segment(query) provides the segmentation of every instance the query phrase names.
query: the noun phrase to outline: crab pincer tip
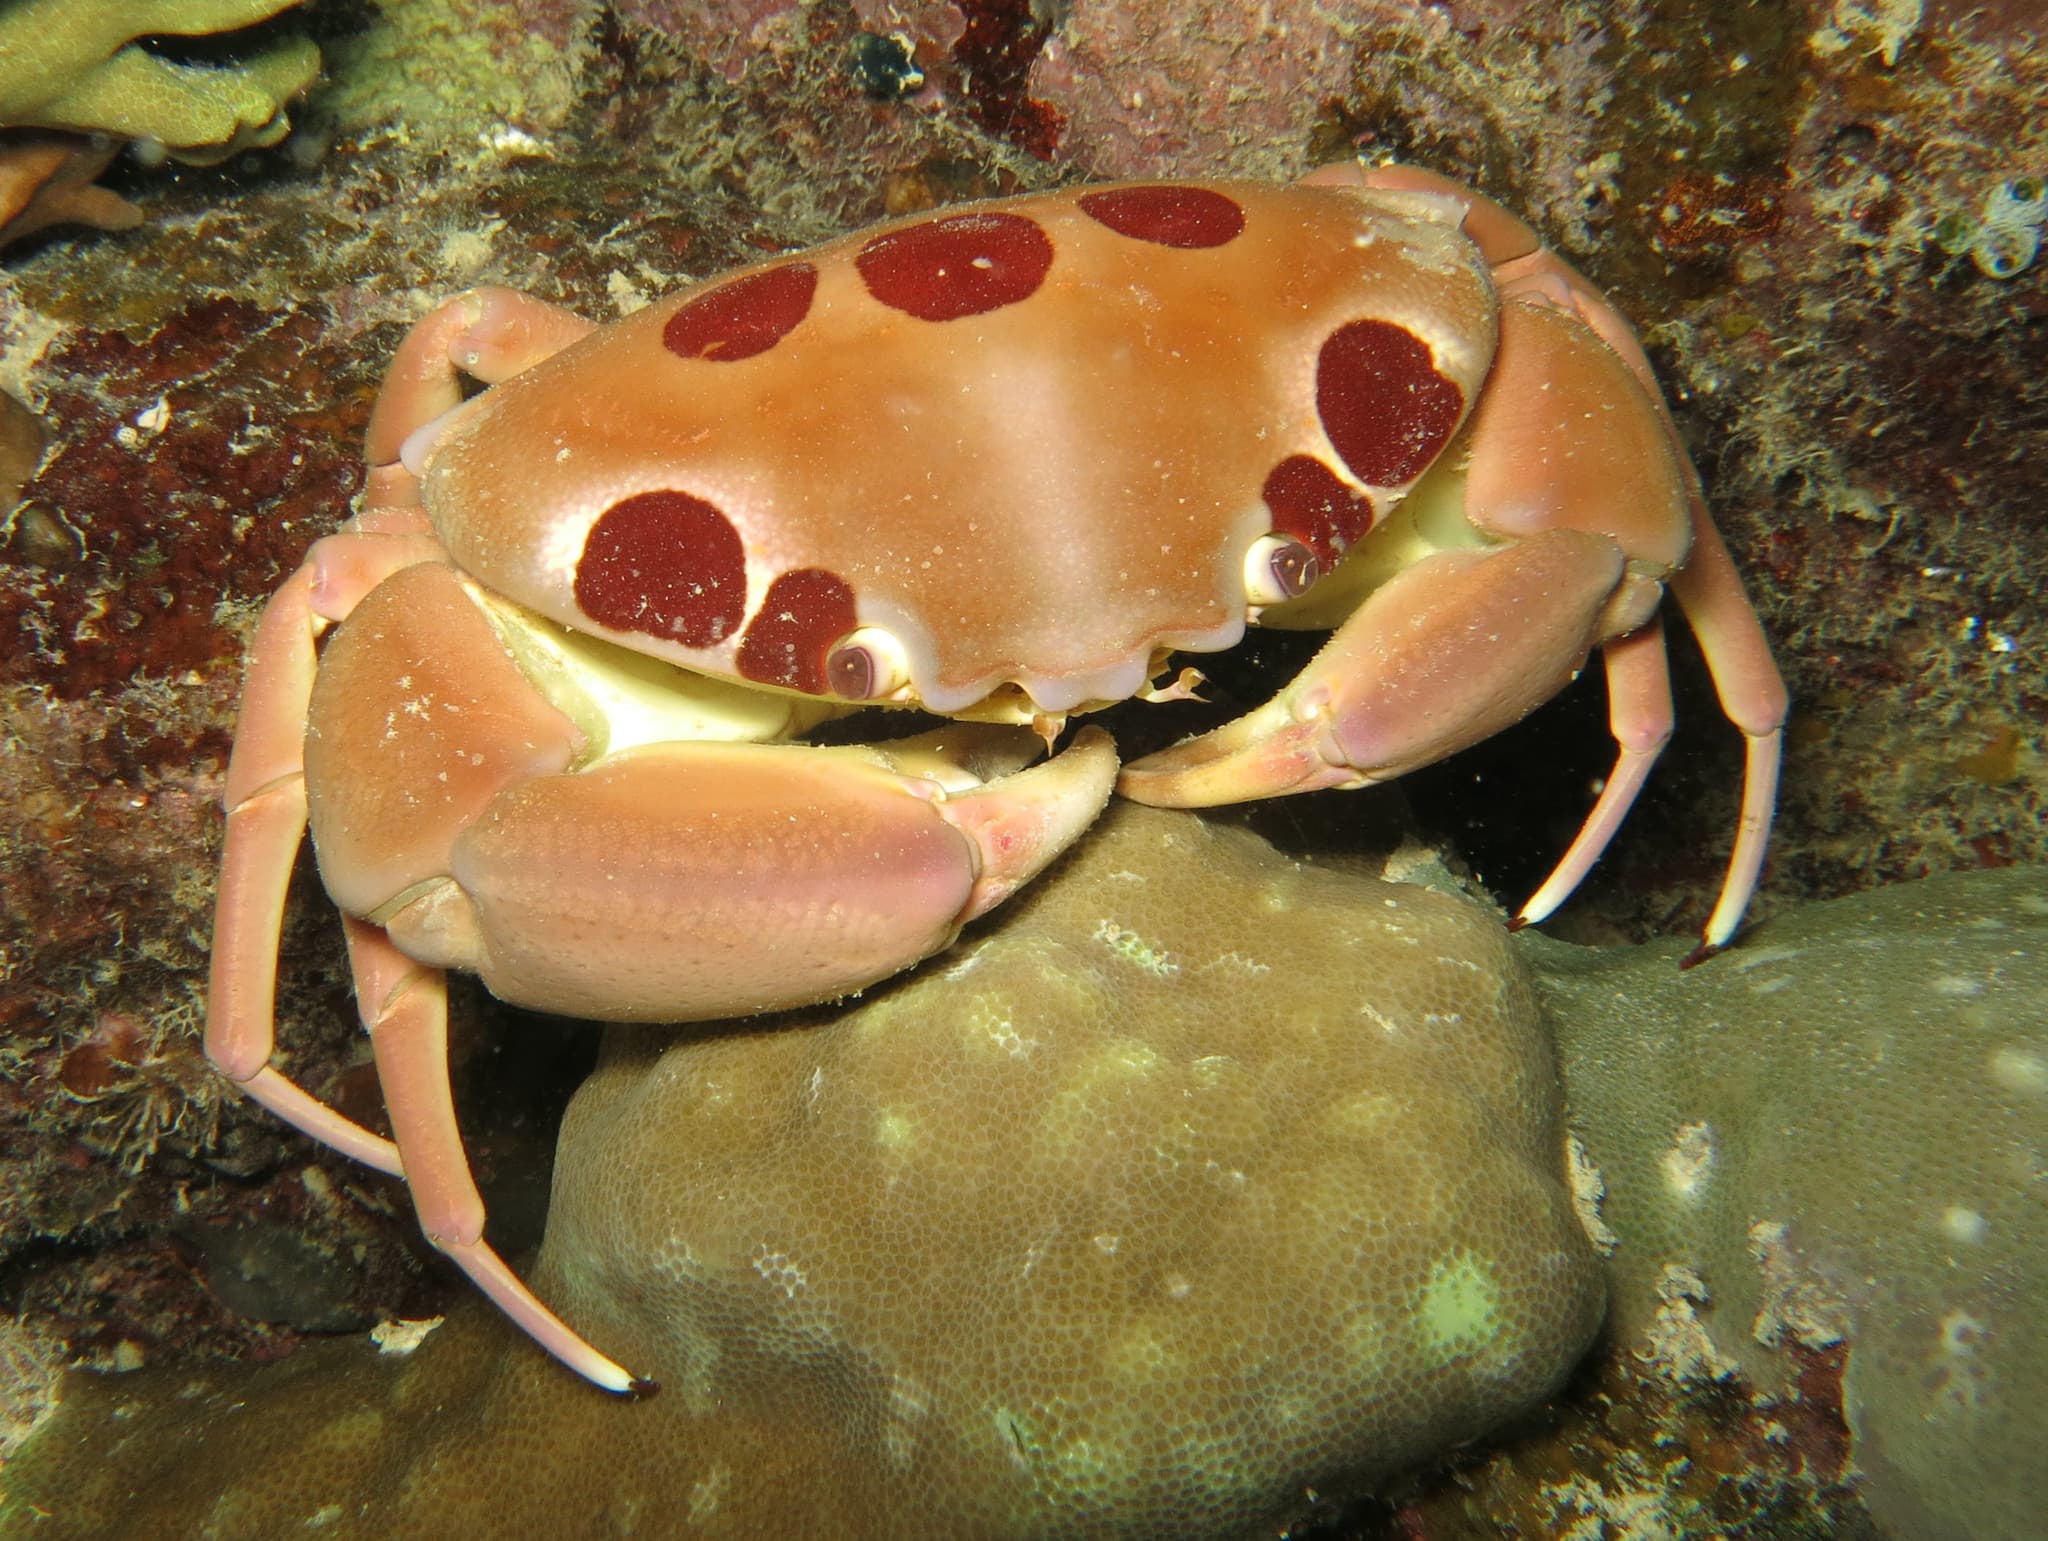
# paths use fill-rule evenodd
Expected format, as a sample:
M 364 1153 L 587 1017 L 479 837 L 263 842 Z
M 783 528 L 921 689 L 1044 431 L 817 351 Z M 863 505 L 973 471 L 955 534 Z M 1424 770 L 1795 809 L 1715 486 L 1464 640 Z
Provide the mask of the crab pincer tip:
M 1679 962 L 1679 967 L 1682 971 L 1691 969 L 1719 954 L 1723 949 L 1722 945 L 1703 940 Z
M 629 1382 L 622 1392 L 624 1399 L 631 1401 L 641 1401 L 652 1397 L 660 1391 L 660 1383 L 654 1380 L 635 1377 Z
M 1511 934 L 1516 933 L 1526 928 L 1532 922 L 1527 915 L 1517 915 L 1508 921 L 1506 929 Z

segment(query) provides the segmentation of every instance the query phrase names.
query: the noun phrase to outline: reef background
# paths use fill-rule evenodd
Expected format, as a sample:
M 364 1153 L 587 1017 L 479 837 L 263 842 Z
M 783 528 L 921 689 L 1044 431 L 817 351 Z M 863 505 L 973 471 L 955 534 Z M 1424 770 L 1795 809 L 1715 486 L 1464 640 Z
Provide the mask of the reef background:
M 118 1368 L 189 1353 L 281 1356 L 305 1336 L 431 1313 L 458 1288 L 426 1254 L 402 1193 L 294 1139 L 223 1091 L 197 1053 L 221 781 L 244 642 L 265 597 L 360 491 L 359 438 L 384 360 L 433 298 L 474 282 L 511 283 L 602 318 L 689 279 L 894 213 L 1100 175 L 1294 175 L 1323 160 L 1388 152 L 1468 179 L 1529 218 L 1641 326 L 1796 699 L 1781 816 L 1758 916 L 1788 901 L 2048 855 L 2044 640 L 2034 576 L 2048 567 L 2036 469 L 2048 460 L 2043 264 L 1997 277 L 1976 254 L 1998 188 L 2048 171 L 2047 63 L 2025 5 L 1627 3 L 1277 4 L 1250 33 L 1240 7 L 1197 0 L 1110 3 L 473 0 L 326 0 L 215 39 L 150 45 L 223 72 L 303 34 L 327 65 L 289 138 L 214 166 L 119 161 L 108 176 L 145 222 L 118 235 L 58 227 L 8 248 L 0 278 L 0 381 L 40 422 L 10 430 L 20 494 L 0 544 L 0 800 L 19 814 L 0 842 L 0 1266 L 15 1421 L 29 1417 L 62 1361 Z M 1740 758 L 1694 653 L 1678 647 L 1679 734 L 1614 852 L 1553 929 L 1571 940 L 1639 939 L 1693 928 L 1716 887 Z M 1504 897 L 1526 892 L 1571 834 L 1611 756 L 1597 678 L 1505 736 L 1400 785 L 1421 823 Z M 591 1052 L 587 1033 L 505 1010 L 470 990 L 457 996 L 465 1126 L 509 1247 L 536 1233 L 551 1117 Z M 1613 1415 L 1628 1367 L 1595 1364 L 1556 1423 L 1488 1471 L 1357 1521 L 1358 1534 L 1449 1534 L 1460 1502 L 1512 1524 L 1517 1480 L 1699 1416 L 1696 1408 Z M 298 1075 L 367 1121 L 378 1114 L 332 922 L 308 867 L 286 947 L 280 1029 Z M 1320 845 L 1349 815 L 1329 796 L 1280 820 Z M 1253 652 L 1250 674 L 1288 666 L 1279 643 Z

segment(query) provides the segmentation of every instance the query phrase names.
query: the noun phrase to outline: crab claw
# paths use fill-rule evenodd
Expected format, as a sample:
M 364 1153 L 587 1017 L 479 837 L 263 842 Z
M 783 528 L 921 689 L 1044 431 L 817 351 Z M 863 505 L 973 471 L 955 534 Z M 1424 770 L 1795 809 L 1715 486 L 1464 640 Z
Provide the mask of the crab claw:
M 958 919 L 964 925 L 1002 902 L 1064 851 L 1098 817 L 1113 788 L 1118 767 L 1113 741 L 1105 730 L 1085 727 L 1065 751 L 1043 764 L 1007 776 L 984 789 L 964 796 L 952 795 L 937 806 L 942 817 L 976 844 L 981 866 Z
M 1373 593 L 1302 672 L 1268 704 L 1225 726 L 1124 766 L 1117 788 L 1125 797 L 1157 806 L 1204 806 L 1328 788 L 1356 787 L 1392 779 L 1494 735 L 1555 695 L 1583 667 L 1601 615 L 1623 585 L 1623 555 L 1610 539 L 1560 528 L 1491 549 L 1441 550 L 1399 573 Z
M 517 1005 L 620 1021 L 688 1021 L 778 1009 L 837 998 L 894 974 L 950 944 L 962 926 L 1028 881 L 1091 823 L 1111 793 L 1118 762 L 1106 733 L 1088 732 L 1050 762 L 1013 771 L 1015 729 L 973 733 L 956 724 L 947 738 L 872 750 L 706 742 L 641 744 L 580 772 L 532 776 L 498 792 L 455 837 L 439 867 L 380 901 L 368 890 L 356 902 L 415 961 L 477 973 L 492 992 Z M 337 805 L 314 818 L 324 870 L 336 884 L 353 862 L 352 831 L 380 826 Z

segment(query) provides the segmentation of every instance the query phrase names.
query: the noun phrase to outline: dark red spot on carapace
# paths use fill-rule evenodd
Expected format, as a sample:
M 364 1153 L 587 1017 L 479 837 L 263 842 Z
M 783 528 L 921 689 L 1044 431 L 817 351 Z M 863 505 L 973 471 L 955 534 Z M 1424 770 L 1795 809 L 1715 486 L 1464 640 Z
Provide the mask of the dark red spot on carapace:
M 740 536 L 730 521 L 712 504 L 686 493 L 664 490 L 630 496 L 606 510 L 592 527 L 577 566 L 574 590 L 578 607 L 597 624 L 621 631 L 639 632 L 688 647 L 707 647 L 721 642 L 735 630 L 746 608 L 745 560 Z
M 1173 185 L 1148 185 L 1107 189 L 1082 195 L 1078 203 L 1084 213 L 1118 234 L 1172 248 L 1191 249 L 1216 247 L 1229 243 L 1245 229 L 1244 211 L 1232 198 L 1210 189 Z
M 856 626 L 853 590 L 838 575 L 819 569 L 798 569 L 780 575 L 772 582 L 760 608 L 742 636 L 737 663 L 739 674 L 750 680 L 816 694 L 828 693 L 828 655 L 833 644 Z
M 871 295 L 882 304 L 922 320 L 943 321 L 990 312 L 1029 298 L 1045 279 L 1054 257 L 1051 240 L 1034 220 L 1018 214 L 997 210 L 948 216 L 880 235 L 865 244 L 855 258 L 856 268 Z
M 1371 527 L 1374 513 L 1370 499 L 1354 492 L 1323 462 L 1305 455 L 1293 455 L 1280 462 L 1269 475 L 1261 491 L 1272 517 L 1272 529 L 1302 542 L 1317 557 L 1324 571 Z
M 808 315 L 816 291 L 817 271 L 810 263 L 795 262 L 735 279 L 694 298 L 674 313 L 663 327 L 663 342 L 670 351 L 683 358 L 722 362 L 743 360 L 770 350 Z
M 1436 370 L 1429 347 L 1407 327 L 1381 320 L 1357 320 L 1339 327 L 1324 343 L 1317 358 L 1316 403 L 1325 432 L 1355 477 L 1372 486 L 1396 486 L 1412 481 L 1432 462 L 1459 423 L 1465 402 L 1459 386 Z

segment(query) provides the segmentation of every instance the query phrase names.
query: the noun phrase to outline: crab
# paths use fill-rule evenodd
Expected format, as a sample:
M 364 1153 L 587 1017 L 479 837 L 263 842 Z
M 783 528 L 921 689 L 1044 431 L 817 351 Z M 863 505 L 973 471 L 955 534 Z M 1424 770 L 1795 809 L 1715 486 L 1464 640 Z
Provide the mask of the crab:
M 1600 858 L 1672 730 L 1660 601 L 1667 587 L 1699 638 L 1726 714 L 1748 739 L 1744 791 L 1731 864 L 1696 958 L 1730 941 L 1757 881 L 1773 811 L 1786 693 L 1635 336 L 1607 301 L 1503 208 L 1430 172 L 1342 167 L 1285 187 L 1200 181 L 1097 185 L 931 212 L 704 282 L 603 328 L 508 289 L 477 289 L 439 305 L 404 339 L 369 421 L 365 502 L 276 592 L 254 636 L 232 762 L 205 1050 L 242 1091 L 316 1139 L 409 1182 L 425 1233 L 549 1353 L 608 1391 L 649 1389 L 539 1301 L 490 1246 L 451 1101 L 446 1058 L 446 971 L 469 970 L 510 1003 L 613 1021 L 684 1021 L 764 1012 L 848 995 L 933 955 L 1081 836 L 1111 795 L 1189 807 L 1386 781 L 1480 741 L 1547 701 L 1601 650 L 1619 755 L 1580 833 L 1516 922 L 1548 916 Z M 337 907 L 391 1122 L 387 1139 L 320 1102 L 273 1065 L 276 958 L 287 887 L 307 827 Z M 1322 651 L 1267 704 L 1217 729 L 1124 766 L 1099 726 L 1040 761 L 1071 718 L 1122 700 L 1184 697 L 1199 677 L 1169 658 L 1231 648 L 1251 625 L 1329 628 Z M 803 742 L 824 721 L 876 706 L 921 710 L 938 728 L 862 745 Z

